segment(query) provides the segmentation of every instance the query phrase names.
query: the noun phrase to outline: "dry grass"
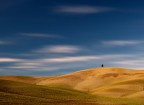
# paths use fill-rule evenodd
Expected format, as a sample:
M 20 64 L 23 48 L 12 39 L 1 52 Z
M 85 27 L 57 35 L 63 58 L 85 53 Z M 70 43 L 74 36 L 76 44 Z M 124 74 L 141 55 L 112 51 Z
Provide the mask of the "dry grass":
M 0 105 L 143 105 L 144 101 L 143 100 L 135 99 L 119 98 L 112 98 L 95 96 L 84 92 L 76 91 L 78 90 L 67 89 L 56 87 L 52 87 L 38 86 L 36 85 L 23 83 L 10 81 L 6 80 L 0 80 Z
M 43 77 L 33 77 L 15 76 L 9 76 L 3 77 L 1 75 L 0 79 L 7 80 L 9 80 L 21 82 L 28 83 L 45 86 L 52 87 L 57 87 L 70 89 L 74 89 L 82 91 L 91 93 L 92 94 L 103 96 L 114 97 L 127 97 L 132 98 L 130 97 L 138 98 L 142 99 L 144 95 L 143 90 L 144 92 L 144 70 L 132 70 L 120 68 L 90 68 L 92 69 L 83 70 L 76 72 L 64 75 L 57 76 Z

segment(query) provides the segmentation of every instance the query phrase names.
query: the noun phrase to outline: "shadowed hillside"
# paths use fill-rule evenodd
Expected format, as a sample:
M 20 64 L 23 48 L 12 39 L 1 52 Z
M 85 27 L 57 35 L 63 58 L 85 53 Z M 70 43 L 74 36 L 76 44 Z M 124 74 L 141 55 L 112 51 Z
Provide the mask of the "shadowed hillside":
M 133 105 L 142 105 L 144 102 L 143 100 L 135 99 L 131 100 L 131 99 L 114 98 L 102 97 L 93 95 L 83 92 L 78 91 L 71 89 L 66 89 L 58 87 L 51 87 L 41 86 L 30 84 L 23 83 L 6 80 L 0 80 L 0 105 Z
M 131 70 L 120 68 L 91 68 L 93 69 L 84 70 L 61 76 L 57 76 L 45 78 L 37 83 L 38 85 L 53 86 L 63 87 L 67 87 L 83 91 L 91 92 L 90 93 L 104 96 L 121 97 L 126 97 L 130 95 L 131 94 L 135 94 L 136 92 L 140 92 L 144 90 L 144 71 L 140 70 Z M 132 87 L 134 88 L 131 88 Z
M 40 77 L 24 76 L 0 76 L 0 79 L 3 80 L 8 80 L 20 82 L 29 83 L 33 84 L 37 83 L 40 79 Z

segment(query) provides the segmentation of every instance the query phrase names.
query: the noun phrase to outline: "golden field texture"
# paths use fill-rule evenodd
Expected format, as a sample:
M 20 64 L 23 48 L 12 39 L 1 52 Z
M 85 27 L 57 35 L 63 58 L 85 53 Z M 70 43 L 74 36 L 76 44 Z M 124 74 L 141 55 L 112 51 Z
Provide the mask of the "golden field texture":
M 9 101 L 7 102 L 5 98 L 6 97 L 10 97 L 16 99 L 17 96 L 21 99 L 20 103 L 26 102 L 23 100 L 38 100 L 34 98 L 39 98 L 40 101 L 38 105 L 40 105 L 41 100 L 43 104 L 49 105 L 48 103 L 52 102 L 51 103 L 50 105 L 56 104 L 58 102 L 55 100 L 61 100 L 62 104 L 61 105 L 144 105 L 144 70 L 133 70 L 121 68 L 90 68 L 92 69 L 82 70 L 68 74 L 56 76 L 37 76 L 33 77 L 19 76 L 0 76 L 0 96 L 2 99 L 3 104 L 5 103 L 9 104 Z M 76 99 L 80 99 L 79 104 L 78 104 L 78 100 Z M 13 103 L 12 100 L 10 102 Z M 74 101 L 71 100 L 76 100 Z

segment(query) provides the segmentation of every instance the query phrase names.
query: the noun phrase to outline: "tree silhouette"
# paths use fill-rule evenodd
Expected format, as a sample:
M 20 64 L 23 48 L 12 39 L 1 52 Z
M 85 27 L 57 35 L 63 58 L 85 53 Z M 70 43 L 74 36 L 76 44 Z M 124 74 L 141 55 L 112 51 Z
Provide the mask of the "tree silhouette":
M 104 67 L 103 63 L 101 66 L 102 67 Z

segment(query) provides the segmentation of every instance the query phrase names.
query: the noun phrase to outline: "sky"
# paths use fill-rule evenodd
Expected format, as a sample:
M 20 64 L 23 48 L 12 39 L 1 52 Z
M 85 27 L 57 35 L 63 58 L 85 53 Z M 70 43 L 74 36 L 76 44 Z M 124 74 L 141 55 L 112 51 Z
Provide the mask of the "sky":
M 144 0 L 0 0 L 0 75 L 57 75 L 64 74 L 84 69 L 100 67 L 102 63 L 106 67 L 115 67 L 135 69 L 144 69 L 144 26 Z

